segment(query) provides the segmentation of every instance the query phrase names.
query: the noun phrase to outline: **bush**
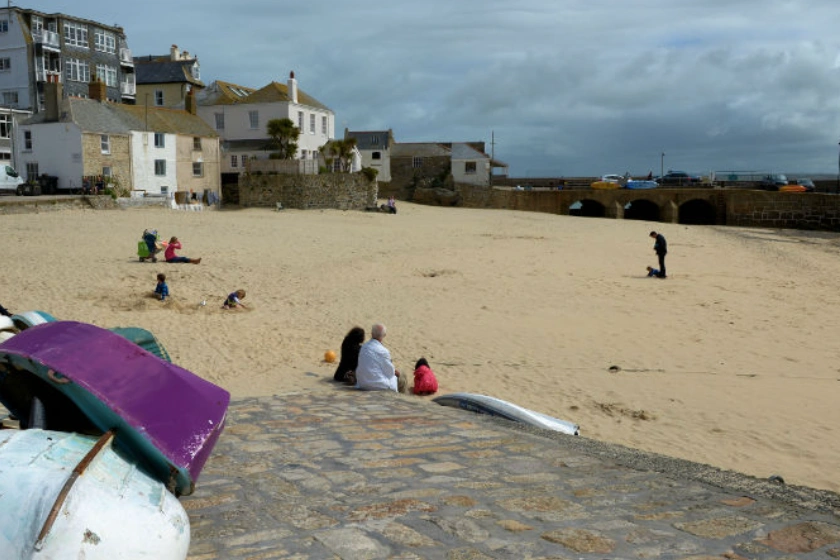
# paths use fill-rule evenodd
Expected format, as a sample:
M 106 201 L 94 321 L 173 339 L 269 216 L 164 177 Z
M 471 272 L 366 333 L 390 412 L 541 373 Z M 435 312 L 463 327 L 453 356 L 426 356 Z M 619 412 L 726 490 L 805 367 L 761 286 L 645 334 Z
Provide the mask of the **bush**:
M 378 170 L 371 167 L 364 167 L 359 171 L 370 181 L 374 181 L 378 174 Z

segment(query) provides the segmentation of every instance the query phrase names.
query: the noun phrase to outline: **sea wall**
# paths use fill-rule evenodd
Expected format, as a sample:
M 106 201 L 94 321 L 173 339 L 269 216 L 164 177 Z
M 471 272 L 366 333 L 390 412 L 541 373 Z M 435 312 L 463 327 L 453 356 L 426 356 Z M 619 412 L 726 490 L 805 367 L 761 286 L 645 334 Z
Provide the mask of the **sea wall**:
M 377 205 L 378 191 L 376 181 L 371 181 L 361 174 L 334 173 L 317 175 L 253 174 L 239 176 L 239 206 L 244 207 L 266 207 L 275 208 L 280 203 L 284 208 L 303 209 L 322 209 L 360 210 Z

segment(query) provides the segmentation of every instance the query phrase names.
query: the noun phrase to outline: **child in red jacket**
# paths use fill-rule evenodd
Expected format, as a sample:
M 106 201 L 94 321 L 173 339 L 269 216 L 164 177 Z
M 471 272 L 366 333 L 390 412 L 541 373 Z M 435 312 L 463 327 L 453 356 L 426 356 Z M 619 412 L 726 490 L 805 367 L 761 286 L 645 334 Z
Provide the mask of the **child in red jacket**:
M 438 383 L 434 374 L 430 368 L 426 358 L 420 358 L 415 365 L 414 378 L 414 387 L 413 391 L 415 395 L 427 395 L 434 394 L 438 389 Z

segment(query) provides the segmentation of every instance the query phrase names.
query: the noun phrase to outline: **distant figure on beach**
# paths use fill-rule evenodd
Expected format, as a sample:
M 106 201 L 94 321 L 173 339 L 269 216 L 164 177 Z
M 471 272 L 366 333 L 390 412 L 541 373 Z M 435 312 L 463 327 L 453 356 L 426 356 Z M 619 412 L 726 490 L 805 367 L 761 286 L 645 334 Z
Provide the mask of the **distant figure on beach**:
M 346 335 L 341 345 L 341 354 L 339 363 L 334 374 L 334 381 L 356 384 L 356 379 L 355 373 L 358 363 L 360 350 L 365 338 L 365 333 L 362 327 L 355 326 Z
M 650 277 L 659 276 L 660 272 L 659 270 L 648 265 L 647 270 L 647 276 Z
M 389 212 L 395 214 L 397 213 L 397 211 L 395 203 L 395 198 L 394 196 L 390 196 L 387 203 Z
M 177 256 L 174 250 L 183 248 L 177 237 L 173 236 L 170 240 L 164 255 L 167 263 L 187 263 L 200 264 L 202 258 L 194 259 L 182 256 Z
M 248 308 L 241 300 L 245 298 L 246 294 L 245 290 L 239 289 L 234 292 L 230 293 L 227 297 L 222 307 L 224 309 L 232 309 L 241 307 L 244 308 Z
M 434 394 L 438 389 L 438 382 L 426 359 L 421 357 L 415 365 L 413 394 L 418 395 L 427 395 Z
M 168 286 L 166 283 L 166 275 L 160 272 L 157 276 L 157 283 L 155 289 L 155 293 L 157 297 L 160 301 L 164 301 L 169 295 L 169 291 Z
M 405 394 L 407 387 L 407 381 L 393 365 L 389 350 L 382 344 L 382 340 L 386 334 L 386 327 L 382 324 L 376 323 L 371 330 L 371 339 L 362 345 L 359 354 L 358 364 L 356 370 L 356 385 L 358 389 L 375 391 L 380 390 L 389 390 Z
M 655 239 L 655 243 L 653 249 L 657 253 L 659 264 L 659 272 L 656 277 L 662 278 L 666 278 L 665 257 L 667 253 L 667 243 L 665 237 L 661 234 L 655 231 L 651 231 L 649 235 L 651 238 Z

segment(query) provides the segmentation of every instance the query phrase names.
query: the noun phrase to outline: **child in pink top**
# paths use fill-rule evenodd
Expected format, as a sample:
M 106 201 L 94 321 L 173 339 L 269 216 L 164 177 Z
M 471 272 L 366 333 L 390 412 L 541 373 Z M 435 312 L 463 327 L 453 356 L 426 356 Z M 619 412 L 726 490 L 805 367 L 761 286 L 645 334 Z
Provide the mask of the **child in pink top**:
M 174 250 L 183 248 L 177 237 L 173 236 L 167 246 L 164 254 L 166 262 L 171 263 L 187 263 L 200 264 L 202 258 L 194 259 L 182 256 L 177 256 Z
M 414 387 L 413 392 L 417 395 L 427 395 L 434 394 L 438 389 L 438 383 L 434 374 L 430 368 L 426 358 L 420 358 L 416 364 L 414 374 Z

